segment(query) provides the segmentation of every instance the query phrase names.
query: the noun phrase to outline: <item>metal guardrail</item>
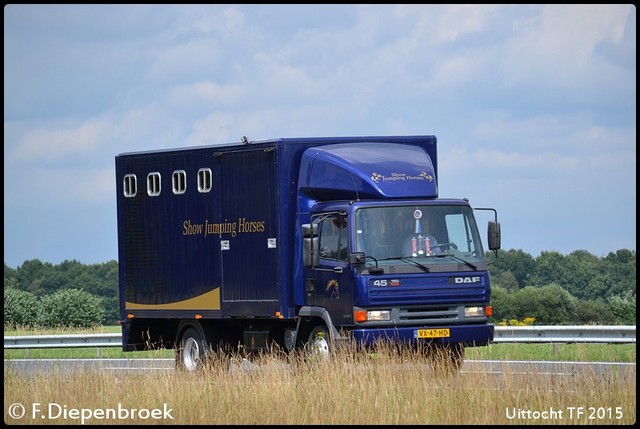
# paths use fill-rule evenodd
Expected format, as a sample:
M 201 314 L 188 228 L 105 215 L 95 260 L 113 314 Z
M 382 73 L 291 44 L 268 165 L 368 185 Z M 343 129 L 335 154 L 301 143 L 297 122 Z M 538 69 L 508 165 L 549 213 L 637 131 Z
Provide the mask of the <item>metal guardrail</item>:
M 108 333 L 104 334 L 73 334 L 49 335 L 4 336 L 4 349 L 29 349 L 52 348 L 66 348 L 89 347 L 111 347 L 122 346 L 122 333 Z
M 636 326 L 619 326 L 495 326 L 494 343 L 636 343 Z M 83 347 L 118 347 L 122 345 L 121 333 L 108 333 L 106 334 L 83 334 L 47 335 L 4 336 L 4 349 L 72 348 Z
M 636 343 L 636 326 L 631 326 L 622 325 L 618 326 L 511 326 L 507 327 L 495 326 L 494 341 L 496 343 Z

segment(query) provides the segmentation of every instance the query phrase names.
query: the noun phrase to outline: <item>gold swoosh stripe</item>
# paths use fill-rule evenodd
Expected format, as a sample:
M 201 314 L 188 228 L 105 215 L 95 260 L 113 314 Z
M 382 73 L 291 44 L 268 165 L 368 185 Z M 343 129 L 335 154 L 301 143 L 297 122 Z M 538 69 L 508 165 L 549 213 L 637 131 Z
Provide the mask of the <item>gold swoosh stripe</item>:
M 124 303 L 127 310 L 145 310 L 149 309 L 153 310 L 168 309 L 193 310 L 220 310 L 220 288 L 216 288 L 202 295 L 181 301 L 162 304 L 140 304 L 129 302 Z

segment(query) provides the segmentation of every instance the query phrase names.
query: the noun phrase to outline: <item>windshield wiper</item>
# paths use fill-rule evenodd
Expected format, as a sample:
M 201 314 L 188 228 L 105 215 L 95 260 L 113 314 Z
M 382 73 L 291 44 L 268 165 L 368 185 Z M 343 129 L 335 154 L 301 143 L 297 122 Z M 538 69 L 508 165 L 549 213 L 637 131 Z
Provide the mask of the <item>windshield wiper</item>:
M 425 272 L 430 272 L 430 269 L 422 264 L 416 261 L 411 258 L 402 256 L 397 256 L 399 257 L 391 257 L 380 259 L 378 260 L 400 260 L 411 263 L 422 269 Z
M 478 270 L 477 266 L 466 260 L 456 256 L 450 253 L 445 252 L 431 255 L 440 258 L 445 257 L 449 257 L 453 259 L 461 262 L 473 269 L 474 271 Z

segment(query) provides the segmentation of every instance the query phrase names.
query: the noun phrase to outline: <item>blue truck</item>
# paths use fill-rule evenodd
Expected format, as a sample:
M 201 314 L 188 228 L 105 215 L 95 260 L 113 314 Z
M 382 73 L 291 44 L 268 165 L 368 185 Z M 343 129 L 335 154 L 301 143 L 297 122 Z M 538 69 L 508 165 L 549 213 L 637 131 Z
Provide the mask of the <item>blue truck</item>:
M 164 347 L 175 349 L 177 367 L 187 371 L 199 370 L 212 352 L 257 351 L 276 348 L 326 357 L 347 341 L 366 348 L 387 341 L 430 350 L 425 356 L 444 351 L 454 369 L 461 366 L 465 347 L 488 345 L 493 339 L 490 275 L 474 210 L 494 211 L 487 225 L 488 250 L 500 249 L 500 228 L 494 208 L 472 208 L 468 199 L 443 199 L 438 196 L 437 138 L 431 135 L 395 136 L 282 138 L 215 145 L 124 153 L 115 156 L 117 209 L 120 307 L 124 352 Z

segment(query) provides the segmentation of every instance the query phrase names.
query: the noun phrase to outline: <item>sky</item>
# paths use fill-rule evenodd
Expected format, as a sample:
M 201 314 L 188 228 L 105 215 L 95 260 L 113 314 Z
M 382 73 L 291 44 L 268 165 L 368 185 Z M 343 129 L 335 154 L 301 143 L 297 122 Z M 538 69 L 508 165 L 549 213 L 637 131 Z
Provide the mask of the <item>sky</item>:
M 245 136 L 252 140 L 300 137 L 434 135 L 438 138 L 438 186 L 440 197 L 468 198 L 473 206 L 496 208 L 501 225 L 503 250 L 521 250 L 535 257 L 550 250 L 566 255 L 581 249 L 601 258 L 622 249 L 636 251 L 636 10 L 634 5 L 446 5 L 264 5 L 250 4 L 178 5 L 4 5 L 4 262 L 13 269 L 34 258 L 55 265 L 67 260 L 96 265 L 118 259 L 116 203 L 115 156 L 123 152 L 233 143 Z M 489 221 L 479 213 L 481 228 Z

